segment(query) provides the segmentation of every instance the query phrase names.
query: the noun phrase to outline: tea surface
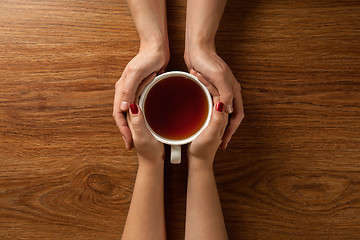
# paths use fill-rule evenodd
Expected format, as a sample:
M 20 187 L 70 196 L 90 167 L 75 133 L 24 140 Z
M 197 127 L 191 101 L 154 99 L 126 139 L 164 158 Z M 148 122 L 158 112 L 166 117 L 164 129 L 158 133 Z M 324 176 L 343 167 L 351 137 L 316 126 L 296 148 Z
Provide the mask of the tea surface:
M 165 79 L 164 79 L 154 85 L 149 92 L 145 101 L 144 109 L 146 119 L 152 130 L 162 137 L 173 140 L 178 140 L 190 137 L 198 131 L 206 120 L 208 113 L 208 105 L 206 96 L 201 87 L 197 83 L 190 79 L 183 77 L 170 77 Z

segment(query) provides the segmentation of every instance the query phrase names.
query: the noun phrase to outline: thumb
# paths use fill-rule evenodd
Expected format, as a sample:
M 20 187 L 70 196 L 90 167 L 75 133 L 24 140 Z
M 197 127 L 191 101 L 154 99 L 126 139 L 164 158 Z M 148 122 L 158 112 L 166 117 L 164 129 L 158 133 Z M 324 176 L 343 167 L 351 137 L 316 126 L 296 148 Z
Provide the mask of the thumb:
M 209 136 L 212 136 L 221 140 L 225 130 L 227 123 L 228 119 L 228 115 L 224 110 L 225 106 L 223 102 L 218 102 L 214 106 L 210 122 L 207 128 Z
M 142 134 L 146 128 L 145 121 L 142 113 L 141 110 L 137 104 L 133 103 L 134 104 L 130 104 L 129 109 L 130 114 L 129 115 L 129 126 L 132 133 L 134 135 L 138 136 Z

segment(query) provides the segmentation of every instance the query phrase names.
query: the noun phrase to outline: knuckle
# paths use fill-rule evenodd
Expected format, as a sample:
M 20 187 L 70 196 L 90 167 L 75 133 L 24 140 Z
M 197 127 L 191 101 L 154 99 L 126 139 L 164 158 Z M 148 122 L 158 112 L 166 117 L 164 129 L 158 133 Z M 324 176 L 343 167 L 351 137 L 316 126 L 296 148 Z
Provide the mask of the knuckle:
M 227 67 L 228 66 L 225 66 L 221 64 L 222 65 L 219 65 L 218 71 L 220 75 L 225 76 L 226 75 L 228 70 Z
M 233 120 L 240 123 L 243 118 L 244 120 L 245 115 L 243 110 L 242 109 L 238 109 L 241 111 L 237 111 L 235 115 L 233 115 L 231 119 L 235 119 Z
M 121 87 L 120 94 L 123 96 L 128 96 L 132 94 L 129 88 L 123 87 L 122 89 Z
M 223 96 L 227 99 L 232 99 L 234 97 L 234 93 L 232 91 L 228 91 L 224 93 Z
M 127 70 L 133 73 L 137 73 L 141 71 L 141 66 L 139 64 L 135 63 L 132 63 L 127 66 Z
M 128 95 L 130 91 L 129 90 L 128 88 L 123 87 L 122 89 L 121 87 L 120 93 L 123 95 Z
M 226 65 L 221 63 L 219 63 L 215 65 L 212 70 L 214 75 L 216 76 L 217 75 L 222 77 L 222 78 L 227 74 L 227 70 L 228 70 Z
M 234 90 L 237 91 L 237 92 L 241 90 L 241 85 L 239 84 L 240 83 L 235 80 L 233 87 Z
M 157 59 L 158 59 L 159 68 L 161 68 L 166 65 L 166 64 L 170 58 L 170 54 L 166 54 L 160 53 Z
M 218 125 L 219 126 L 225 125 L 225 120 L 223 114 L 214 114 L 213 121 L 214 119 L 214 124 Z
M 115 89 L 119 88 L 121 84 L 121 77 L 115 84 Z
M 146 144 L 146 140 L 145 142 L 144 138 L 140 137 L 135 133 L 133 137 L 133 139 L 134 143 L 138 146 L 144 146 Z
M 134 138 L 134 142 L 136 146 L 140 149 L 153 149 L 154 141 L 153 139 L 148 139 L 150 138 L 137 136 L 135 137 Z
M 186 52 L 184 52 L 183 57 L 186 62 L 188 59 L 188 53 Z
M 221 92 L 220 95 L 221 101 L 225 102 L 223 103 L 227 105 L 228 104 L 232 104 L 232 99 L 233 101 L 234 96 L 233 92 L 229 91 L 225 91 L 227 92 Z
M 244 113 L 241 113 L 239 117 L 239 120 L 242 121 L 243 120 L 245 116 Z
M 113 108 L 113 110 L 112 115 L 115 120 L 119 119 L 119 114 L 120 114 L 118 110 L 115 108 Z
M 139 116 L 132 116 L 131 121 L 133 128 L 135 132 L 136 133 L 137 133 L 141 134 L 144 130 L 144 125 L 140 118 L 137 117 Z

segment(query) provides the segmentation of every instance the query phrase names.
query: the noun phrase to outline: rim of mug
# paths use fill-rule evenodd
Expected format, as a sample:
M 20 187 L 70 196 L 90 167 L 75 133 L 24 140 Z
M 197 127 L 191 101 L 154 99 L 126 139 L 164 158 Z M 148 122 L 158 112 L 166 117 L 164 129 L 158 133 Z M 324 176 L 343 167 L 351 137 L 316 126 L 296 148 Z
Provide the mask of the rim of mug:
M 159 75 L 154 78 L 144 89 L 141 94 L 139 102 L 139 107 L 140 107 L 144 117 L 146 126 L 155 138 L 156 139 L 161 142 L 170 145 L 182 145 L 187 144 L 193 141 L 208 125 L 210 121 L 211 116 L 213 107 L 212 98 L 207 88 L 195 76 L 189 73 L 180 71 L 171 71 Z M 178 76 L 185 77 L 188 79 L 192 80 L 198 84 L 202 89 L 206 96 L 208 104 L 208 114 L 206 119 L 204 123 L 200 129 L 195 133 L 189 137 L 184 139 L 177 140 L 165 138 L 158 134 L 151 128 L 146 119 L 144 106 L 147 95 L 151 88 L 157 83 L 162 80 L 174 76 Z

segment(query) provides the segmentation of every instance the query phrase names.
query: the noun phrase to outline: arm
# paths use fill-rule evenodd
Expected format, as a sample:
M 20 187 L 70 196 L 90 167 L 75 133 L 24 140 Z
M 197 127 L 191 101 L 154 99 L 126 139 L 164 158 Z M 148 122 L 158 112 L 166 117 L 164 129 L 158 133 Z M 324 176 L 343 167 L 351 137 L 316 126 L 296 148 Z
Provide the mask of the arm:
M 221 205 L 218 194 L 212 166 L 212 164 L 192 164 L 191 161 L 197 161 L 191 158 L 189 166 L 188 179 L 186 216 L 185 239 L 201 239 L 212 240 L 210 239 L 218 240 L 227 239 L 227 235 L 222 212 Z
M 228 127 L 225 133 L 220 147 L 225 149 L 232 136 L 238 127 L 244 116 L 240 85 L 234 76 L 230 68 L 218 55 L 215 48 L 215 36 L 226 4 L 226 0 L 188 0 L 187 8 L 185 48 L 184 59 L 189 70 L 193 69 L 202 74 L 206 79 L 205 85 L 210 85 L 217 90 L 216 94 L 225 105 L 225 111 L 232 114 Z
M 166 239 L 165 220 L 164 213 L 163 186 L 164 182 L 163 175 L 164 165 L 160 163 L 153 166 L 143 166 L 139 165 L 130 207 L 129 210 L 128 215 L 124 229 L 122 238 L 123 240 L 130 239 L 153 239 L 155 240 Z M 144 160 L 139 158 L 139 162 Z
M 140 47 L 146 47 L 147 44 L 154 45 L 160 45 L 164 47 L 168 47 L 167 25 L 166 14 L 166 4 L 165 0 L 127 0 L 133 19 L 135 25 L 139 35 L 141 44 Z
M 120 78 L 115 85 L 115 92 L 113 114 L 116 123 L 123 137 L 126 148 L 131 148 L 132 136 L 125 118 L 124 113 L 128 111 L 130 104 L 135 102 L 136 93 L 139 92 L 139 87 L 146 85 L 145 79 L 151 81 L 157 73 L 165 70 L 169 60 L 169 49 L 166 18 L 166 7 L 165 0 L 128 0 L 128 4 L 140 39 L 140 47 L 139 52 L 126 66 Z
M 227 235 L 221 207 L 213 171 L 213 163 L 214 157 L 219 146 L 227 123 L 227 119 L 228 115 L 224 112 L 222 103 L 217 103 L 214 107 L 209 125 L 188 147 L 188 178 L 187 199 L 186 216 L 185 239 L 205 239 L 209 240 L 214 239 L 218 240 L 227 239 Z
M 145 126 L 144 120 L 139 108 L 134 103 L 130 107 L 129 126 L 133 136 L 135 148 L 138 156 L 139 165 L 132 198 L 122 238 L 123 240 L 134 239 L 138 240 L 145 239 L 150 240 L 152 239 L 157 240 L 166 239 L 165 217 L 164 206 L 164 148 L 162 144 L 155 140 Z
M 187 3 L 186 28 L 186 47 L 198 46 L 210 49 L 215 51 L 215 36 L 226 4 L 226 0 L 188 0 Z

